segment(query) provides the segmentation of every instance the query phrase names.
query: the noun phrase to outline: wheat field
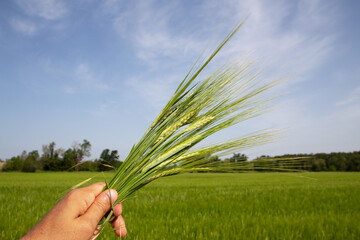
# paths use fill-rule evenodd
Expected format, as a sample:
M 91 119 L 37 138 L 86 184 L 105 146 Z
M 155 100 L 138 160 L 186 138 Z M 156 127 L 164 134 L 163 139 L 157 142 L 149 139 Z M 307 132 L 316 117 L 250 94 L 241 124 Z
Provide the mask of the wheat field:
M 127 224 L 128 234 L 127 239 L 360 239 L 360 173 L 317 173 L 308 172 L 302 173 L 195 173 L 178 175 L 157 180 L 139 191 L 136 195 L 123 203 L 123 214 Z M 113 173 L 97 174 L 88 172 L 60 173 L 0 173 L 0 239 L 16 239 L 20 237 L 45 215 L 48 210 L 69 191 L 70 187 L 90 177 L 95 177 L 91 182 L 109 180 Z M 106 229 L 100 239 L 116 239 L 115 234 Z

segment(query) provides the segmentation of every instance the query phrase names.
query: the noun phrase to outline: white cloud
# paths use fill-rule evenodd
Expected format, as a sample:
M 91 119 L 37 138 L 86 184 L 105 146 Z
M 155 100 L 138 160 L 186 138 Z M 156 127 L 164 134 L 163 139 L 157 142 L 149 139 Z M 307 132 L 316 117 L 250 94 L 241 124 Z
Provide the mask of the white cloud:
M 117 33 L 122 37 L 131 41 L 134 45 L 137 56 L 149 63 L 158 63 L 159 58 L 166 57 L 174 58 L 178 61 L 182 61 L 186 58 L 193 55 L 194 51 L 197 56 L 202 49 L 199 47 L 203 44 L 199 41 L 195 41 L 191 36 L 181 34 L 171 28 L 171 21 L 176 11 L 177 5 L 173 2 L 167 2 L 167 4 L 158 4 L 152 1 L 141 1 L 136 3 L 128 9 L 118 12 L 114 20 L 114 27 Z M 118 5 L 114 5 L 115 10 Z
M 188 24 L 184 25 L 191 30 L 178 27 L 174 29 L 171 24 L 174 19 L 179 20 L 180 26 L 182 22 L 179 16 L 180 3 L 169 2 L 165 4 L 154 1 L 138 2 L 128 6 L 121 5 L 116 1 L 107 1 L 107 8 L 118 9 L 114 22 L 114 28 L 123 38 L 128 39 L 132 42 L 138 57 L 153 64 L 162 65 L 166 58 L 171 58 L 172 61 L 182 62 L 195 59 L 206 46 L 211 36 L 211 32 L 223 37 L 240 20 L 249 15 L 249 19 L 239 33 L 232 41 L 231 45 L 222 51 L 222 55 L 227 59 L 240 56 L 254 51 L 264 59 L 270 69 L 282 67 L 287 72 L 295 72 L 298 79 L 304 78 L 306 73 L 314 69 L 326 60 L 333 47 L 334 36 L 329 33 L 333 23 L 337 17 L 333 6 L 326 1 L 313 1 L 305 0 L 296 2 L 277 0 L 279 1 L 252 0 L 236 1 L 232 0 L 220 1 L 207 1 L 198 7 L 194 6 L 196 15 L 202 16 L 199 22 L 194 22 L 195 28 Z M 185 17 L 194 18 L 197 16 L 187 15 Z
M 83 85 L 89 87 L 102 90 L 105 90 L 109 88 L 107 84 L 103 82 L 100 78 L 95 75 L 88 66 L 87 64 L 82 63 L 77 66 L 75 70 L 75 76 L 81 81 Z
M 31 36 L 35 34 L 37 30 L 37 28 L 32 22 L 15 19 L 10 22 L 10 23 L 13 28 L 17 31 L 23 34 Z
M 77 66 L 75 70 L 75 76 L 86 86 L 95 88 L 100 89 L 107 89 L 108 87 L 108 85 L 107 85 L 101 81 L 101 80 L 94 76 L 94 74 L 89 68 L 87 64 L 82 63 Z
M 191 10 L 196 16 L 187 15 L 180 11 L 187 18 L 199 20 L 193 22 L 194 27 L 190 24 L 181 22 L 178 18 L 177 8 L 182 9 L 179 5 L 167 2 L 160 3 L 155 1 L 120 5 L 114 1 L 107 1 L 114 5 L 114 28 L 120 36 L 131 41 L 138 57 L 148 63 L 152 63 L 152 71 L 164 72 L 164 65 L 168 64 L 169 58 L 175 65 L 182 66 L 187 64 L 197 57 L 206 46 L 212 36 L 210 31 L 221 37 L 228 33 L 231 28 L 242 19 L 249 15 L 249 19 L 238 34 L 220 54 L 216 59 L 227 60 L 239 57 L 255 51 L 255 56 L 259 56 L 266 69 L 278 71 L 280 75 L 291 73 L 291 80 L 288 85 L 304 80 L 321 81 L 314 77 L 314 71 L 332 59 L 337 35 L 335 23 L 340 20 L 339 10 L 333 1 L 319 0 L 307 0 L 293 1 L 279 0 L 273 1 L 259 0 L 227 1 L 207 0 L 198 5 L 194 4 Z M 292 152 L 327 151 L 331 149 L 335 151 L 350 150 L 359 142 L 354 137 L 354 127 L 360 119 L 359 114 L 354 107 L 360 99 L 360 90 L 356 90 L 345 99 L 337 103 L 338 106 L 349 106 L 348 110 L 342 109 L 333 109 L 320 116 L 308 106 L 312 106 L 311 100 L 293 96 L 285 96 L 286 104 L 275 112 L 264 116 L 251 125 L 251 129 L 274 128 L 287 128 L 287 139 L 277 145 L 271 145 L 270 154 Z M 127 85 L 153 105 L 164 104 L 172 92 L 175 83 L 169 84 L 165 81 L 166 77 L 150 80 L 143 77 L 128 80 Z M 345 136 L 350 136 L 348 141 L 344 141 Z M 191 30 L 185 30 L 180 26 L 185 26 Z M 305 96 L 311 98 L 311 93 Z M 173 79 L 178 82 L 181 78 Z M 172 28 L 174 22 L 178 24 Z
M 185 65 L 190 66 L 206 47 L 210 40 L 217 41 L 227 34 L 233 26 L 246 16 L 250 17 L 242 28 L 216 59 L 222 61 L 226 61 L 246 55 L 255 51 L 254 56 L 260 56 L 263 68 L 270 71 L 276 70 L 279 75 L 291 74 L 291 83 L 301 80 L 308 79 L 308 74 L 328 60 L 333 48 L 335 35 L 331 34 L 332 24 L 337 18 L 336 11 L 331 4 L 324 0 L 311 1 L 305 0 L 295 2 L 291 1 L 278 0 L 269 2 L 265 0 L 246 0 L 242 1 L 228 0 L 221 1 L 211 0 L 192 5 L 192 13 L 182 12 L 190 6 L 183 7 L 181 2 L 171 2 L 145 1 L 128 4 L 113 0 L 107 0 L 105 6 L 108 14 L 111 9 L 115 31 L 123 38 L 131 41 L 137 56 L 152 67 L 149 71 L 168 72 L 169 65 L 174 69 L 180 69 Z M 136 91 L 147 91 L 154 83 L 154 89 L 159 89 L 157 81 L 144 81 L 141 77 L 136 79 L 137 85 L 148 86 L 144 88 L 140 88 Z M 156 92 L 163 96 L 168 96 L 160 91 Z M 143 92 L 144 97 L 150 93 Z M 183 19 L 189 18 L 188 23 Z M 153 97 L 154 99 L 165 97 Z M 173 27 L 175 21 L 177 26 Z M 178 70 L 176 73 L 181 76 Z
M 43 18 L 47 20 L 54 20 L 58 19 L 62 17 L 67 13 L 67 9 L 65 6 L 64 2 L 55 0 L 17 0 L 16 2 L 28 15 L 35 16 Z
M 244 0 L 246 1 L 235 2 L 229 1 L 232 6 L 229 11 L 234 11 L 226 13 L 230 16 L 234 16 L 225 22 L 224 29 L 232 21 L 234 22 L 244 16 L 249 15 L 248 19 L 244 26 L 240 31 L 237 37 L 232 40 L 231 48 L 225 49 L 228 55 L 237 56 L 253 51 L 260 56 L 269 69 L 274 69 L 289 73 L 296 73 L 292 76 L 297 79 L 304 79 L 309 72 L 325 62 L 333 47 L 333 42 L 334 36 L 330 34 L 332 26 L 331 23 L 336 16 L 332 7 L 323 1 L 284 1 Z M 217 8 L 221 8 L 220 2 Z
M 86 63 L 82 63 L 77 65 L 75 69 L 73 74 L 75 78 L 76 82 L 72 82 L 72 86 L 66 86 L 64 87 L 64 91 L 69 94 L 74 94 L 78 92 L 83 90 L 100 91 L 105 91 L 109 89 L 109 87 L 106 83 L 102 81 L 100 77 L 95 74 L 89 67 Z

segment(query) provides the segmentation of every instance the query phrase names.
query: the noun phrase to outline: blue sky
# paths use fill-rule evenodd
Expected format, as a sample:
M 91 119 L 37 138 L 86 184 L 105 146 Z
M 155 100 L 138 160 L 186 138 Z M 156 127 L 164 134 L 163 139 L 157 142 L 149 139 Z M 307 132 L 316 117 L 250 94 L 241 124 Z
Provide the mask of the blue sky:
M 245 25 L 209 67 L 207 73 L 224 63 L 246 56 L 258 57 L 262 68 L 266 71 L 275 71 L 277 76 L 286 76 L 289 80 L 277 89 L 277 93 L 283 94 L 275 111 L 219 134 L 215 139 L 226 139 L 262 129 L 286 129 L 278 142 L 246 151 L 252 157 L 265 154 L 305 153 L 360 150 L 360 79 L 359 56 L 360 28 L 359 1 L 305 0 L 293 1 L 279 0 L 167 1 L 152 1 L 80 0 L 74 1 L 46 0 L 0 1 L 0 159 L 7 159 L 24 151 L 41 150 L 42 145 L 55 141 L 59 148 L 69 148 L 74 141 L 89 140 L 92 145 L 92 158 L 98 157 L 104 148 L 117 149 L 124 160 L 130 148 L 142 135 L 196 59 L 206 47 L 211 49 L 241 20 L 249 16 Z

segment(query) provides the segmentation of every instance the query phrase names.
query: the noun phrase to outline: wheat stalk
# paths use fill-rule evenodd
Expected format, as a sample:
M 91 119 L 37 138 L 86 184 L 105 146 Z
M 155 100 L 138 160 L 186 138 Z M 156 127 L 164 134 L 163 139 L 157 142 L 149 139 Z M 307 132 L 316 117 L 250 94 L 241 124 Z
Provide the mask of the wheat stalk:
M 267 112 L 269 103 L 273 98 L 264 97 L 263 93 L 275 86 L 278 82 L 265 83 L 260 77 L 260 72 L 256 70 L 253 62 L 244 62 L 225 65 L 204 80 L 194 83 L 198 76 L 213 58 L 234 35 L 244 23 L 240 23 L 230 33 L 204 62 L 193 66 L 163 109 L 138 143 L 134 145 L 126 159 L 116 172 L 106 187 L 118 190 L 118 199 L 115 204 L 127 198 L 137 190 L 157 178 L 185 172 L 203 171 L 207 172 L 216 171 L 250 171 L 256 169 L 270 169 L 293 168 L 291 160 L 282 162 L 278 159 L 273 161 L 269 160 L 258 164 L 254 162 L 239 162 L 235 163 L 211 162 L 207 157 L 211 155 L 223 156 L 272 141 L 277 132 L 271 131 L 257 132 L 253 134 L 202 148 L 194 149 L 194 146 L 216 132 Z M 111 211 L 105 223 L 110 219 Z

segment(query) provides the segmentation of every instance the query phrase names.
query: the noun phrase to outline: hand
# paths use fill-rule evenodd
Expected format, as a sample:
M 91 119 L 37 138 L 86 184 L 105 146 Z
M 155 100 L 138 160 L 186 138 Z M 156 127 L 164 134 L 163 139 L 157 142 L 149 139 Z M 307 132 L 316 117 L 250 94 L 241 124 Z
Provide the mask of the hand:
M 105 183 L 95 183 L 86 187 L 73 190 L 69 193 L 57 204 L 49 212 L 39 223 L 24 236 L 21 240 L 40 239 L 49 239 L 53 240 L 62 239 L 87 240 L 96 238 L 96 237 L 100 230 L 97 225 L 109 209 L 111 208 L 110 197 L 112 202 L 115 202 L 118 196 L 116 191 L 111 189 L 102 192 L 105 186 Z M 117 235 L 125 236 L 126 234 L 125 222 L 121 215 L 122 211 L 121 202 L 114 207 L 115 218 L 111 223 Z

